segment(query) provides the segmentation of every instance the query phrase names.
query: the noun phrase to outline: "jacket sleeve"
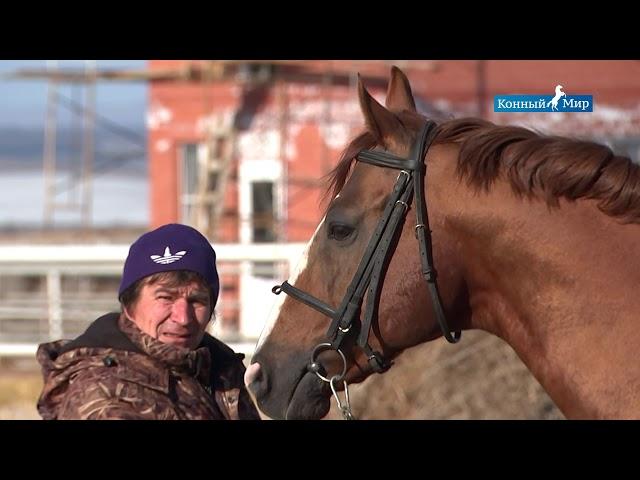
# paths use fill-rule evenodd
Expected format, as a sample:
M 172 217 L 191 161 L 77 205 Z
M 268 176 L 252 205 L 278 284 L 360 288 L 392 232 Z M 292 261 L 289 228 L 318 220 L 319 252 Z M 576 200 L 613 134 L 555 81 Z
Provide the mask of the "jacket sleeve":
M 239 398 L 238 413 L 240 420 L 261 420 L 259 413 L 247 389 L 243 386 L 240 390 Z
M 233 372 L 230 376 L 232 380 L 232 385 L 238 393 L 237 394 L 237 415 L 233 416 L 239 420 L 262 420 L 253 400 L 244 383 L 244 376 L 246 369 L 243 362 L 244 356 L 243 354 L 235 354 Z
M 65 395 L 65 399 L 60 406 L 57 418 L 61 420 L 136 420 L 148 418 L 136 410 L 133 405 L 115 396 L 109 387 L 103 382 L 97 379 L 83 378 L 81 373 L 69 387 Z
M 242 354 L 236 354 L 237 367 L 236 368 L 236 387 L 239 388 L 238 401 L 238 420 L 262 420 L 254 402 L 244 383 L 244 375 L 246 371 L 243 360 L 245 356 Z

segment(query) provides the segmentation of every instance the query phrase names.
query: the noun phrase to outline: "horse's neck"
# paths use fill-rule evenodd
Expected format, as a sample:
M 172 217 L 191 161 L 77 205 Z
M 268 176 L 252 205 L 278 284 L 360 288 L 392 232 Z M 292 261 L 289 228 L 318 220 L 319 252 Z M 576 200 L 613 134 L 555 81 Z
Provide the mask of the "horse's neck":
M 640 226 L 621 226 L 585 203 L 562 206 L 562 210 L 550 210 L 541 202 L 529 203 L 494 199 L 477 203 L 476 211 L 469 211 L 469 221 L 458 220 L 462 256 L 467 259 L 466 272 L 472 311 L 471 326 L 495 333 L 510 344 L 568 417 L 622 418 L 627 417 L 640 418 L 640 363 L 636 360 L 640 349 L 640 330 L 637 326 L 637 314 L 640 310 L 637 289 L 640 284 Z M 519 207 L 510 209 L 505 205 L 519 203 Z

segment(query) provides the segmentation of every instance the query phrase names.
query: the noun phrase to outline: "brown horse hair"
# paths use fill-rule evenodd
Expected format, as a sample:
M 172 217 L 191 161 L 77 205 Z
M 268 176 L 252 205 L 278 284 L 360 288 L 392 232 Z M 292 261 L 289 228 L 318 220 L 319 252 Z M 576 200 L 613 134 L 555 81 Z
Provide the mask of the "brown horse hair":
M 572 201 L 583 198 L 597 201 L 597 206 L 603 213 L 619 219 L 624 223 L 640 223 L 640 166 L 634 163 L 627 157 L 616 155 L 606 146 L 593 142 L 540 134 L 524 127 L 512 126 L 499 126 L 485 120 L 473 118 L 464 118 L 447 121 L 439 125 L 434 144 L 458 144 L 460 148 L 457 165 L 457 170 L 460 180 L 465 179 L 470 187 L 488 191 L 495 180 L 504 174 L 516 196 L 542 197 L 549 206 L 557 207 L 560 198 Z M 331 200 L 340 192 L 347 180 L 357 154 L 361 150 L 375 147 L 376 141 L 372 134 L 366 131 L 356 136 L 345 148 L 335 168 L 327 175 L 328 187 L 324 199 L 331 193 Z

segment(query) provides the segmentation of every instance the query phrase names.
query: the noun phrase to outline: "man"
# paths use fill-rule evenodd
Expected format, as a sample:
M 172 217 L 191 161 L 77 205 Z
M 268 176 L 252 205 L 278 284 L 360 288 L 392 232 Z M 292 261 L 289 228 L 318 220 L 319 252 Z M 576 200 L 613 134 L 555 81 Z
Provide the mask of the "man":
M 62 340 L 40 345 L 36 355 L 44 374 L 44 387 L 38 402 L 39 413 L 45 419 L 254 419 L 260 418 L 244 386 L 244 355 L 235 353 L 229 347 L 205 332 L 218 298 L 219 286 L 215 252 L 206 238 L 193 228 L 178 224 L 169 224 L 142 235 L 130 248 L 125 264 L 119 292 L 121 313 L 110 313 L 95 320 L 82 335 L 72 341 Z

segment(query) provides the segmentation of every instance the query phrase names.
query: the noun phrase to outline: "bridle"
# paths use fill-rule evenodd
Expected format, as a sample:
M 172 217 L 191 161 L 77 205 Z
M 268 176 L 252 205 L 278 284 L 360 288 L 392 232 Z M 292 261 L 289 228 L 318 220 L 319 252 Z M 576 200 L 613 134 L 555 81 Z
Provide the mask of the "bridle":
M 324 381 L 329 383 L 345 418 L 352 420 L 346 380 L 344 384 L 346 404 L 342 406 L 334 385 L 345 377 L 346 371 L 346 359 L 340 348 L 347 335 L 352 331 L 359 331 L 356 343 L 366 354 L 370 367 L 376 372 L 381 373 L 389 369 L 392 363 L 386 360 L 381 353 L 373 350 L 368 342 L 370 328 L 377 313 L 385 269 L 393 254 L 392 246 L 408 210 L 412 195 L 415 199 L 416 219 L 415 234 L 419 245 L 423 276 L 427 283 L 437 320 L 445 338 L 451 343 L 456 343 L 461 338 L 461 332 L 457 331 L 452 335 L 447 322 L 437 284 L 437 274 L 433 264 L 431 235 L 424 192 L 426 168 L 424 158 L 436 134 L 436 122 L 427 120 L 410 151 L 409 158 L 405 159 L 383 151 L 361 150 L 355 159 L 372 165 L 400 170 L 394 188 L 352 280 L 340 305 L 336 310 L 315 297 L 291 285 L 286 281 L 271 290 L 276 294 L 285 293 L 333 319 L 326 335 L 329 341 L 318 344 L 314 349 L 307 369 L 315 374 Z M 323 366 L 315 359 L 324 350 L 335 350 L 341 356 L 344 368 L 341 374 L 328 379 L 320 373 Z M 364 319 L 360 320 L 362 303 L 368 287 L 368 293 Z

